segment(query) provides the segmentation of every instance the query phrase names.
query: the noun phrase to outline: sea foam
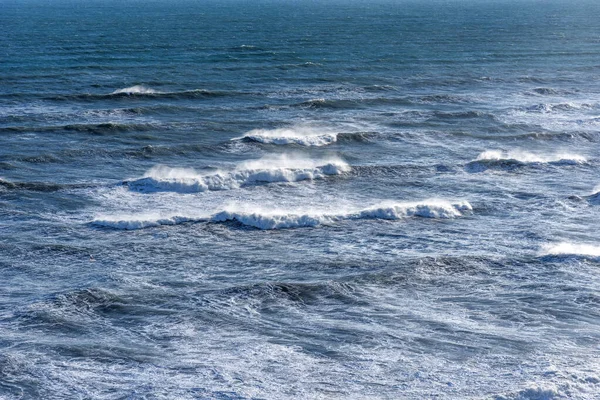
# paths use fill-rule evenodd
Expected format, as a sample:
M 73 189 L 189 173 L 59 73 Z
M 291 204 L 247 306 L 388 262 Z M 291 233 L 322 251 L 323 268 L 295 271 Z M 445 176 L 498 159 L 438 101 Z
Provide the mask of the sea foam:
M 172 192 L 188 193 L 201 192 L 209 190 L 227 190 L 255 184 L 281 182 L 294 182 L 306 180 L 321 179 L 329 175 L 339 175 L 350 170 L 349 165 L 340 159 L 335 158 L 318 160 L 299 158 L 284 155 L 277 157 L 270 157 L 244 162 L 236 166 L 233 170 L 225 171 L 220 170 L 209 174 L 201 174 L 190 168 L 172 168 L 165 166 L 157 166 L 152 168 L 141 178 L 124 183 L 132 190 L 143 192 L 174 191 Z
M 256 208 L 248 208 L 232 206 L 208 216 L 185 216 L 175 215 L 171 216 L 155 215 L 132 215 L 100 216 L 92 221 L 92 225 L 126 230 L 177 224 L 189 222 L 212 222 L 217 223 L 231 221 L 250 227 L 266 230 L 312 227 L 327 225 L 346 220 L 371 219 L 394 220 L 410 217 L 417 217 L 441 219 L 448 219 L 462 216 L 464 212 L 471 211 L 473 207 L 466 201 L 453 202 L 433 199 L 416 202 L 396 202 L 388 201 L 364 208 L 358 208 L 337 212 L 310 210 L 267 210 Z

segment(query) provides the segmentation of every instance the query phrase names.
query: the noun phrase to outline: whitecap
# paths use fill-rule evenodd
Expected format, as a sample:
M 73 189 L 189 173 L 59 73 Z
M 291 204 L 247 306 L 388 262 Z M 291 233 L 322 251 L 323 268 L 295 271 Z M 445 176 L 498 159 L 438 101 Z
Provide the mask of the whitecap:
M 133 215 L 99 216 L 92 221 L 93 225 L 118 229 L 139 229 L 164 225 L 174 225 L 189 222 L 204 222 L 208 221 L 216 223 L 232 221 L 247 226 L 265 230 L 283 229 L 320 226 L 346 220 L 372 219 L 393 220 L 398 220 L 409 217 L 417 217 L 439 219 L 449 219 L 459 217 L 464 213 L 472 210 L 471 204 L 466 201 L 453 202 L 444 200 L 433 199 L 416 202 L 396 202 L 390 201 L 379 203 L 369 207 L 349 209 L 337 212 L 313 210 L 267 210 L 254 207 L 240 207 L 232 206 L 208 216 L 190 215 L 186 216 L 176 215 L 169 216 L 161 215 Z
M 537 154 L 522 150 L 516 149 L 508 151 L 494 150 L 488 150 L 479 154 L 475 161 L 514 161 L 522 163 L 569 163 L 578 164 L 587 162 L 586 158 L 580 155 L 569 153 Z
M 246 161 L 236 166 L 233 170 L 225 171 L 220 170 L 209 174 L 201 174 L 190 168 L 172 168 L 160 165 L 152 168 L 141 178 L 124 183 L 132 190 L 143 192 L 171 191 L 182 193 L 191 193 L 212 190 L 226 190 L 239 188 L 243 186 L 265 183 L 286 182 L 296 182 L 306 180 L 322 179 L 330 175 L 339 175 L 350 170 L 349 164 L 339 159 L 333 158 L 318 160 L 283 155 L 278 157 L 266 157 L 258 160 Z
M 143 85 L 135 85 L 133 86 L 116 90 L 110 94 L 126 94 L 130 95 L 135 94 L 156 94 L 161 92 L 159 92 Z
M 331 131 L 325 128 L 299 127 L 292 127 L 288 128 L 281 128 L 269 130 L 263 129 L 257 129 L 249 131 L 241 137 L 232 140 L 244 139 L 261 143 L 268 144 L 282 145 L 295 144 L 305 146 L 324 146 L 333 143 L 337 141 L 337 133 Z
M 549 244 L 542 246 L 542 255 L 568 255 L 590 257 L 600 257 L 600 246 L 596 245 L 565 242 L 564 242 Z

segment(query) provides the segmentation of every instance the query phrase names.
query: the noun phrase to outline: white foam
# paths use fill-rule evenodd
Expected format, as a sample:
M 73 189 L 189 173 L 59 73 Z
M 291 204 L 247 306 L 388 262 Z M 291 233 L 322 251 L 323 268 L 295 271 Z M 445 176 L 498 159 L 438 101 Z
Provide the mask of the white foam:
M 116 90 L 110 94 L 152 94 L 161 93 L 159 92 L 143 85 L 135 85 L 133 86 Z
M 488 150 L 483 152 L 477 157 L 476 161 L 493 161 L 512 160 L 524 163 L 553 163 L 557 162 L 570 163 L 586 163 L 586 158 L 580 155 L 568 153 L 543 154 L 536 154 L 522 150 L 516 149 L 508 151 L 492 150 Z
M 238 188 L 245 185 L 279 182 L 294 182 L 306 180 L 321 179 L 329 175 L 338 175 L 350 170 L 349 165 L 340 159 L 333 158 L 318 160 L 283 155 L 278 157 L 268 157 L 257 160 L 243 162 L 230 171 L 218 171 L 208 174 L 201 174 L 192 169 L 186 168 L 172 168 L 164 166 L 157 166 L 152 168 L 141 178 L 127 183 L 130 189 L 146 192 L 169 191 L 184 193 L 202 192 L 209 190 L 226 190 Z
M 584 244 L 573 243 L 565 242 L 559 242 L 561 243 L 549 244 L 542 247 L 542 253 L 545 255 L 574 255 L 594 257 L 600 257 L 600 246 L 596 245 Z
M 417 217 L 447 219 L 462 216 L 463 212 L 472 210 L 471 205 L 466 201 L 453 202 L 435 199 L 416 202 L 383 202 L 370 207 L 349 209 L 337 212 L 313 210 L 268 210 L 255 207 L 247 207 L 231 206 L 222 211 L 204 217 L 199 215 L 185 216 L 178 215 L 168 216 L 147 214 L 143 215 L 132 215 L 100 216 L 92 221 L 94 225 L 119 229 L 139 229 L 164 225 L 173 225 L 188 222 L 196 222 L 207 221 L 218 222 L 235 221 L 244 225 L 265 230 L 307 227 L 331 224 L 342 220 L 374 219 L 397 220 L 408 217 Z
M 274 130 L 257 129 L 247 132 L 243 137 L 233 139 L 249 139 L 260 143 L 281 145 L 294 144 L 305 146 L 324 146 L 333 143 L 337 141 L 337 133 L 330 131 L 325 128 L 304 127 L 298 126 L 297 127 L 273 129 Z

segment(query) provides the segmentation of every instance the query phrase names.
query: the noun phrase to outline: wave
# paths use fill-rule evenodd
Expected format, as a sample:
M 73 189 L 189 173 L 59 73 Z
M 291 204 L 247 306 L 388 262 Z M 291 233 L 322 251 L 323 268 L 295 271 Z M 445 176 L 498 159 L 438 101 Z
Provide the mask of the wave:
M 73 124 L 63 125 L 37 126 L 20 126 L 4 127 L 0 128 L 0 133 L 10 133 L 34 132 L 38 133 L 42 132 L 46 133 L 65 132 L 72 132 L 87 133 L 99 135 L 121 132 L 144 131 L 156 130 L 158 126 L 154 124 L 144 123 L 123 123 L 105 122 L 107 123 L 91 124 Z
M 445 94 L 438 94 L 434 95 L 426 95 L 414 98 L 415 103 L 434 104 L 460 104 L 469 103 L 473 101 L 466 97 L 457 96 L 453 95 Z
M 554 104 L 544 103 L 526 107 L 522 109 L 527 112 L 544 113 L 551 113 L 559 111 L 562 112 L 577 110 L 593 109 L 595 107 L 591 104 L 587 103 L 574 103 L 570 102 L 568 103 L 558 103 Z
M 157 91 L 148 87 L 141 85 L 135 85 L 133 86 L 116 90 L 110 94 L 126 94 L 130 95 L 135 94 L 154 94 L 161 93 Z
M 434 111 L 433 115 L 435 119 L 447 120 L 464 119 L 487 119 L 493 121 L 497 121 L 496 116 L 490 113 L 474 110 L 470 110 L 468 111 L 450 112 Z
M 494 396 L 494 399 L 499 400 L 552 400 L 556 398 L 566 398 L 556 388 L 552 387 L 545 388 L 539 387 L 532 387 L 510 393 Z
M 426 200 L 419 202 L 385 202 L 367 208 L 350 210 L 338 213 L 311 211 L 300 212 L 279 210 L 274 211 L 234 209 L 224 210 L 208 216 L 182 216 L 178 215 L 166 216 L 147 214 L 128 216 L 119 215 L 113 216 L 102 216 L 92 220 L 92 225 L 117 229 L 131 230 L 164 225 L 173 225 L 192 222 L 211 222 L 216 223 L 235 222 L 245 226 L 265 230 L 270 230 L 309 227 L 332 224 L 339 221 L 365 219 L 398 220 L 408 217 L 416 217 L 440 219 L 449 219 L 459 217 L 464 213 L 472 210 L 470 203 L 466 201 L 451 202 L 443 200 Z
M 338 134 L 323 128 L 299 127 L 293 127 L 291 128 L 282 128 L 270 130 L 261 129 L 257 129 L 247 132 L 243 137 L 232 139 L 235 140 L 240 140 L 240 139 L 267 144 L 285 145 L 290 144 L 295 144 L 305 146 L 324 146 L 336 142 Z
M 208 90 L 202 89 L 196 89 L 177 91 L 160 91 L 141 85 L 134 85 L 134 86 L 118 89 L 110 93 L 96 94 L 92 94 L 88 93 L 82 94 L 62 95 L 50 97 L 49 100 L 98 100 L 114 98 L 126 98 L 133 97 L 140 98 L 145 97 L 154 98 L 189 99 L 209 97 L 219 97 L 229 95 L 225 92 Z
M 546 245 L 542 247 L 542 254 L 545 255 L 555 256 L 566 255 L 576 256 L 593 257 L 600 257 L 600 246 L 596 245 L 583 244 L 564 242 L 559 243 Z
M 219 171 L 209 174 L 200 174 L 193 169 L 187 168 L 172 168 L 165 166 L 157 166 L 148 171 L 144 177 L 131 181 L 123 182 L 132 190 L 143 192 L 153 192 L 170 191 L 184 193 L 204 192 L 210 190 L 226 190 L 264 183 L 287 182 L 294 182 L 306 180 L 321 179 L 329 175 L 339 175 L 350 170 L 349 165 L 340 159 L 319 160 L 292 158 L 286 155 L 278 157 L 270 157 L 242 163 L 233 170 L 229 171 Z
M 594 205 L 600 205 L 600 186 L 596 186 L 598 187 L 595 187 L 592 194 L 586 197 L 589 202 Z
M 494 167 L 515 168 L 521 166 L 536 164 L 571 165 L 583 164 L 587 162 L 586 158 L 580 155 L 565 153 L 559 153 L 543 155 L 531 153 L 526 151 L 518 150 L 505 151 L 495 150 L 489 150 L 483 152 L 473 161 L 467 164 L 467 169 L 473 172 L 479 172 Z
M 576 93 L 576 91 L 563 89 L 558 89 L 547 87 L 538 87 L 524 93 L 527 95 L 534 96 L 549 96 L 568 95 L 572 95 Z
M 0 189 L 11 191 L 18 191 L 23 190 L 27 191 L 44 192 L 54 192 L 65 189 L 73 189 L 86 188 L 94 186 L 90 184 L 62 184 L 42 182 L 14 182 L 6 180 L 0 178 Z
M 317 98 L 290 105 L 293 107 L 307 108 L 324 109 L 349 109 L 360 108 L 369 106 L 386 105 L 392 106 L 393 105 L 411 105 L 415 104 L 412 100 L 406 97 L 379 97 L 371 98 L 367 97 L 367 98 L 334 99 Z
M 226 95 L 223 92 L 211 91 L 203 89 L 197 89 L 178 91 L 159 91 L 140 85 L 136 85 L 128 88 L 119 89 L 105 96 L 111 97 L 128 96 L 162 97 L 175 98 L 186 98 L 209 97 L 216 97 Z
M 135 230 L 152 227 L 156 227 L 164 225 L 176 225 L 188 222 L 195 222 L 206 221 L 206 218 L 198 218 L 179 216 L 169 216 L 165 217 L 149 214 L 136 215 L 138 216 L 124 215 L 100 216 L 92 221 L 92 225 L 122 230 Z

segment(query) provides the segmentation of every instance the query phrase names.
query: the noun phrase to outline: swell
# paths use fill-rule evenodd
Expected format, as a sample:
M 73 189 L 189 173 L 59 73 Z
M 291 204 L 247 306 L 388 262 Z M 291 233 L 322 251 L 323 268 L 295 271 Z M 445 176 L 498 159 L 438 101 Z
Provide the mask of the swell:
M 261 107 L 269 109 L 274 108 L 285 108 L 289 107 L 296 108 L 325 109 L 330 109 L 334 110 L 341 109 L 351 109 L 384 106 L 417 106 L 425 104 L 459 104 L 472 103 L 471 99 L 464 97 L 442 94 L 437 95 L 411 96 L 370 97 L 360 98 L 315 98 L 287 105 L 268 105 Z
M 329 212 L 307 211 L 275 211 L 232 209 L 220 211 L 210 215 L 186 216 L 181 215 L 161 216 L 154 215 L 122 216 L 99 216 L 90 223 L 94 226 L 128 230 L 140 229 L 165 225 L 175 225 L 192 222 L 235 223 L 243 226 L 265 230 L 272 230 L 311 227 L 316 227 L 322 225 L 330 225 L 341 221 L 369 219 L 378 220 L 398 220 L 410 217 L 441 219 L 450 219 L 462 216 L 466 212 L 472 211 L 472 206 L 466 201 L 458 201 L 454 202 L 434 199 L 415 202 L 383 202 L 369 207 L 352 209 L 335 213 Z
M 373 106 L 393 106 L 410 105 L 414 104 L 411 99 L 404 97 L 380 97 L 376 98 L 352 99 L 334 99 L 316 98 L 292 104 L 291 107 L 318 109 L 349 109 Z
M 562 113 L 574 111 L 587 110 L 591 110 L 597 107 L 593 104 L 587 103 L 579 103 L 567 102 L 565 103 L 542 103 L 530 106 L 519 108 L 519 111 L 522 111 L 530 113 L 543 113 L 547 114 L 554 113 Z
M 538 87 L 529 90 L 525 92 L 526 95 L 533 96 L 565 96 L 572 95 L 578 92 L 574 90 L 563 89 L 559 89 L 550 87 Z
M 532 139 L 544 141 L 556 140 L 569 142 L 573 140 L 581 140 L 589 142 L 595 142 L 600 141 L 600 132 L 584 131 L 561 132 L 544 130 L 542 127 L 535 127 L 537 131 L 531 132 L 532 126 L 523 124 L 516 125 L 510 124 L 498 129 L 486 130 L 489 132 L 483 132 L 479 131 L 475 132 L 462 130 L 449 132 L 454 136 L 469 137 L 480 139 L 501 140 L 506 140 L 513 141 L 520 138 L 527 139 Z
M 149 131 L 158 129 L 160 127 L 154 124 L 141 123 L 116 123 L 108 122 L 110 123 L 88 124 L 74 124 L 62 125 L 40 126 L 22 126 L 0 127 L 0 133 L 23 133 L 28 132 L 45 133 L 68 132 L 86 133 L 90 134 L 101 135 L 122 132 Z
M 182 144 L 169 146 L 157 145 L 148 145 L 140 147 L 133 147 L 118 149 L 102 148 L 100 147 L 67 149 L 53 153 L 46 153 L 30 155 L 14 154 L 10 157 L 12 161 L 22 162 L 36 164 L 55 164 L 68 163 L 79 160 L 84 157 L 87 159 L 95 158 L 102 159 L 120 159 L 124 157 L 138 159 L 150 159 L 162 156 L 188 156 L 194 154 L 203 154 L 209 156 L 214 156 L 221 153 L 230 153 L 232 149 L 229 143 L 214 145 L 188 144 Z M 7 169 L 15 168 L 7 164 Z M 143 137 L 145 141 L 149 137 Z

